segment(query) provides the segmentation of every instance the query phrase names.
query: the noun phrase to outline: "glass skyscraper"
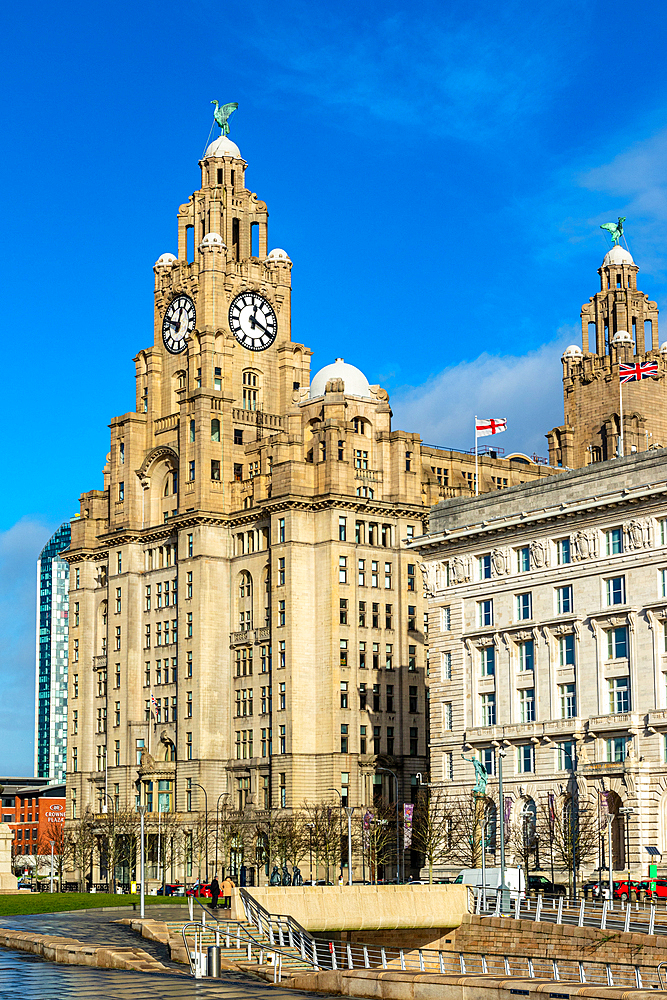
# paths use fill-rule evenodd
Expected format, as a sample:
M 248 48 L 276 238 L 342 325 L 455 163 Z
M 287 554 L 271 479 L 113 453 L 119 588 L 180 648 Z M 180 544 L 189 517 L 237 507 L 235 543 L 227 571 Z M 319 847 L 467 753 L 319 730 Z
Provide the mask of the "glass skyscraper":
M 35 775 L 56 782 L 64 782 L 66 775 L 67 731 L 68 635 L 69 593 L 69 564 L 58 557 L 60 553 L 69 548 L 71 535 L 70 524 L 66 522 L 56 531 L 42 551 L 37 564 L 38 598 L 38 619 L 36 688 Z

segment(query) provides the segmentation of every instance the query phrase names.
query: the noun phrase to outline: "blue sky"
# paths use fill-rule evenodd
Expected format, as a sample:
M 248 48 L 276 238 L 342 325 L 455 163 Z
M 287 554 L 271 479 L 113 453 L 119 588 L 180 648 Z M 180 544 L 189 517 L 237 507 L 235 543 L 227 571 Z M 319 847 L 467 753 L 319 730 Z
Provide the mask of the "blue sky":
M 622 9 L 598 2 L 468 3 L 406 2 L 249 4 L 118 2 L 104 15 L 97 4 L 38 2 L 6 10 L 3 32 L 0 183 L 3 199 L 0 251 L 8 369 L 4 386 L 6 487 L 0 495 L 0 774 L 32 771 L 35 557 L 53 529 L 76 510 L 79 492 L 100 486 L 110 418 L 133 407 L 133 355 L 152 339 L 152 264 L 162 252 L 176 250 L 175 211 L 198 184 L 197 162 L 210 132 L 212 98 L 239 101 L 231 131 L 249 165 L 246 182 L 270 206 L 269 244 L 286 248 L 294 262 L 293 337 L 314 349 L 313 371 L 341 355 L 391 392 L 396 426 L 421 432 L 425 441 L 470 448 L 473 414 L 510 417 L 504 446 L 545 455 L 544 433 L 562 419 L 559 353 L 578 337 L 580 304 L 597 290 L 597 269 L 608 244 L 599 224 L 625 214 L 628 243 L 640 267 L 640 287 L 662 306 L 667 288 L 666 240 L 667 79 L 663 73 L 667 8 L 655 2 Z

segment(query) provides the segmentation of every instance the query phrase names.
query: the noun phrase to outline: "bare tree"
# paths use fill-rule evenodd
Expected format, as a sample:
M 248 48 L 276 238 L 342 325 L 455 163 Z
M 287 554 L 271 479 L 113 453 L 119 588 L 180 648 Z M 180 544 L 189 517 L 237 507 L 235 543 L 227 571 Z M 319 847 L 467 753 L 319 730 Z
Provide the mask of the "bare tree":
M 453 861 L 467 868 L 481 867 L 482 849 L 482 836 L 483 818 L 486 800 L 482 799 L 470 792 L 461 792 L 451 803 L 452 826 L 455 833 L 452 837 L 451 850 L 448 855 Z
M 429 871 L 429 884 L 433 881 L 433 867 L 445 863 L 452 853 L 452 847 L 457 834 L 455 823 L 455 811 L 445 792 L 438 790 L 430 794 L 421 789 L 418 796 L 413 821 L 413 845 L 423 856 Z
M 541 801 L 538 810 L 538 828 L 544 838 L 548 842 L 553 865 L 562 871 L 568 872 L 571 885 L 573 868 L 579 869 L 597 858 L 599 847 L 600 828 L 597 805 L 585 800 L 581 800 L 576 791 L 574 795 L 551 795 Z

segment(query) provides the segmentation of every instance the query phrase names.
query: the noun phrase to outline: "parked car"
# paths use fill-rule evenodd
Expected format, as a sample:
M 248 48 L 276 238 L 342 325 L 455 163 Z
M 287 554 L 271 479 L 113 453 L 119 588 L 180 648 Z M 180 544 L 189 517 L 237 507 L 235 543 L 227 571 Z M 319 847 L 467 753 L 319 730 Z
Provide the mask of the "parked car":
M 505 869 L 505 887 L 509 890 L 511 900 L 525 899 L 525 873 L 523 868 L 509 867 Z M 485 868 L 485 894 L 488 901 L 495 901 L 498 887 L 501 883 L 501 869 L 495 867 Z M 475 888 L 475 894 L 482 891 L 482 868 L 464 869 L 456 876 L 455 883 L 468 885 Z
M 649 879 L 640 883 L 641 887 L 647 892 L 647 897 L 651 899 L 667 897 L 667 880 L 663 879 Z
M 181 896 L 185 894 L 185 886 L 181 883 L 166 883 L 164 887 L 164 896 Z M 161 885 L 157 890 L 157 895 L 163 895 L 163 889 Z
M 544 876 L 536 874 L 529 874 L 528 879 L 528 890 L 550 895 L 565 895 L 566 889 L 563 884 L 553 882 Z
M 627 879 L 619 882 L 614 882 L 614 898 L 626 902 L 630 897 L 630 895 L 633 890 L 639 895 L 642 885 L 641 881 L 630 880 L 629 883 Z
M 207 898 L 211 898 L 210 883 L 202 883 L 187 888 L 185 894 L 187 896 L 197 896 Z

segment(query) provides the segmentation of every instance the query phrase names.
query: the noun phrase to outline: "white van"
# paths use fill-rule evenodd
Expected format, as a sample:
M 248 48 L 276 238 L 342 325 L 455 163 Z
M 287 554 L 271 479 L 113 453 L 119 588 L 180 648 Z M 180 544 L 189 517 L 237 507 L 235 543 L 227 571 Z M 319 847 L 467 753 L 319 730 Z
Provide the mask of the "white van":
M 523 869 L 518 867 L 506 867 L 505 872 L 505 886 L 509 890 L 510 898 L 514 902 L 517 898 L 525 899 L 525 873 Z M 455 883 L 467 885 L 474 887 L 476 897 L 482 890 L 482 868 L 463 869 L 455 879 Z M 501 883 L 501 869 L 497 867 L 486 867 L 485 874 L 486 897 L 488 901 L 495 902 L 498 888 Z

